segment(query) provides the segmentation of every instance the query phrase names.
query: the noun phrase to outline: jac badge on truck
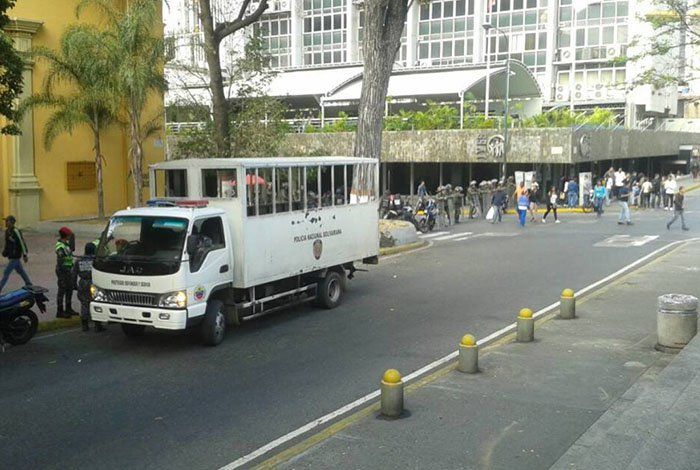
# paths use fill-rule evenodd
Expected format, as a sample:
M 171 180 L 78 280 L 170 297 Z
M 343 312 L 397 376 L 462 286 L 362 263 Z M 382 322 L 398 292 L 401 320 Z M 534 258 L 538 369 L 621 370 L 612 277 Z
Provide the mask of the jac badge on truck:
M 204 287 L 203 286 L 199 286 L 195 288 L 194 292 L 194 296 L 195 300 L 200 301 L 204 300 L 206 291 Z
M 320 259 L 322 252 L 323 245 L 321 240 L 320 239 L 316 239 L 313 244 L 313 254 L 316 260 Z

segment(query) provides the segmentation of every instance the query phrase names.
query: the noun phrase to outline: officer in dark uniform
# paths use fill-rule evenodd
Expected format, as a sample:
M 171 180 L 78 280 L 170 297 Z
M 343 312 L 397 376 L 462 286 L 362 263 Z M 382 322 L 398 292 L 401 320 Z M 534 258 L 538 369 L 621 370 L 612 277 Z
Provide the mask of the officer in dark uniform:
M 73 257 L 73 250 L 71 246 L 74 246 L 74 236 L 71 230 L 66 227 L 62 227 L 59 231 L 59 238 L 56 243 L 55 247 L 56 259 L 56 271 L 58 288 L 57 297 L 57 318 L 69 318 L 73 315 L 78 315 L 72 308 L 71 304 L 73 287 L 72 276 L 72 270 L 74 262 Z
M 90 309 L 90 302 L 91 300 L 90 289 L 92 282 L 92 265 L 94 260 L 96 248 L 94 243 L 86 243 L 84 256 L 77 258 L 73 264 L 72 273 L 72 280 L 73 284 L 76 288 L 78 298 L 81 304 L 80 316 L 83 331 L 89 331 Z M 95 322 L 95 332 L 105 331 L 102 322 Z

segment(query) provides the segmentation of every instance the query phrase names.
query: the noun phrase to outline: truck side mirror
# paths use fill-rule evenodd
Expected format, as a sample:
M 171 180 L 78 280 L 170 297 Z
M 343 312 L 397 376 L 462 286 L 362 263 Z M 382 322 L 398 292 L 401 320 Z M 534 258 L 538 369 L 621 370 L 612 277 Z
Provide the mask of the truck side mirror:
M 199 236 L 194 234 L 191 234 L 187 239 L 186 249 L 188 254 L 191 258 L 195 253 L 197 249 L 199 242 Z

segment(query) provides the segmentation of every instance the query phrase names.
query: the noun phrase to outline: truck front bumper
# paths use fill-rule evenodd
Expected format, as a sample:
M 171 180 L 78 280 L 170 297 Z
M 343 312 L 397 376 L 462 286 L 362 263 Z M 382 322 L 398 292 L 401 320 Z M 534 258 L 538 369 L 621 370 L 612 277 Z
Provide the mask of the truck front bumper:
M 159 329 L 176 330 L 184 330 L 187 326 L 188 313 L 187 309 L 177 310 L 148 307 L 131 306 L 110 304 L 98 302 L 91 302 L 90 307 L 91 317 L 93 321 L 135 324 L 154 327 Z

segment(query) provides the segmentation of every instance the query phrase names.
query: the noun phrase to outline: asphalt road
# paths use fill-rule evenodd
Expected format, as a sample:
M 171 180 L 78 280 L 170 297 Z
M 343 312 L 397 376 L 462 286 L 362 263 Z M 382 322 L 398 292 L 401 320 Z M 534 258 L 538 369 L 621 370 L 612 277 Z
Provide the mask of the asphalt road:
M 430 248 L 384 260 L 350 282 L 344 304 L 332 311 L 301 307 L 252 321 L 232 332 L 218 348 L 203 348 L 194 334 L 167 334 L 152 332 L 136 340 L 125 338 L 116 325 L 103 334 L 69 331 L 46 335 L 0 355 L 0 460 L 2 468 L 156 468 L 181 469 L 219 468 L 278 437 L 376 389 L 382 372 L 391 366 L 407 374 L 454 350 L 461 335 L 468 331 L 482 337 L 512 322 L 518 310 L 526 306 L 536 310 L 555 301 L 564 287 L 580 289 L 670 242 L 700 234 L 700 199 L 689 196 L 687 222 L 695 231 L 681 232 L 679 224 L 669 233 L 664 226 L 667 211 L 634 212 L 634 226 L 617 226 L 614 206 L 600 221 L 592 215 L 562 215 L 563 223 L 517 227 L 513 215 L 496 227 L 481 221 L 462 224 L 451 230 L 479 234 L 476 238 L 435 240 Z M 660 236 L 640 246 L 593 246 L 616 235 Z

